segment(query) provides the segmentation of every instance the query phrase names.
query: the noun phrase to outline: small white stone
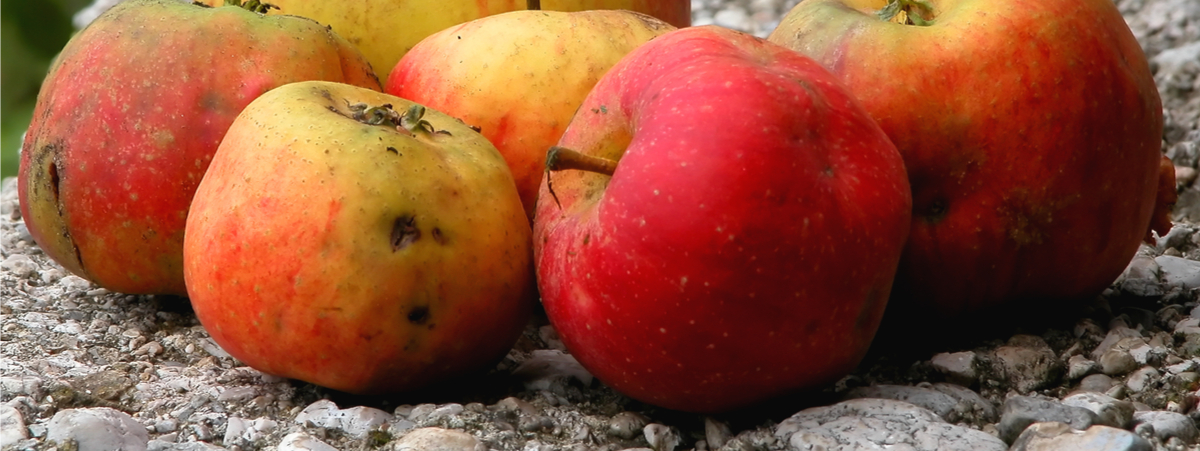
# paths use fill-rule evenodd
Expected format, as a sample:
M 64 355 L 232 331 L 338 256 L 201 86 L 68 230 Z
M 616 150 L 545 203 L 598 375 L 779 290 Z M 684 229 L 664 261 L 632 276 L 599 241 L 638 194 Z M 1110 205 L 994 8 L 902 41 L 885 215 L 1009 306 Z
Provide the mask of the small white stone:
M 28 432 L 21 414 L 16 408 L 7 404 L 0 404 L 0 447 L 6 448 L 20 441 L 28 438 Z
M 432 427 L 413 430 L 395 442 L 392 449 L 396 451 L 487 451 L 488 447 L 470 434 L 459 431 Z
M 70 409 L 59 411 L 48 423 L 47 440 L 62 442 L 68 440 L 76 441 L 79 451 L 104 450 L 145 451 L 149 438 L 145 427 L 126 413 L 105 407 Z
M 277 449 L 279 451 L 338 451 L 336 448 L 304 432 L 294 432 L 284 437 Z

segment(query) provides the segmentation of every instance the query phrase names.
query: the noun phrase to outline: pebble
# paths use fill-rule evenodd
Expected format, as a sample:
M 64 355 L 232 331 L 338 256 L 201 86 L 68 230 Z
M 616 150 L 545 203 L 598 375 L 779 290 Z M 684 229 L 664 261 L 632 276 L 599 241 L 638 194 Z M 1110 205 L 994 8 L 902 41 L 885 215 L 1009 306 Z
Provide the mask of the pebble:
M 957 399 L 945 393 L 930 388 L 910 386 L 881 384 L 864 387 L 859 387 L 852 389 L 845 395 L 844 399 L 872 398 L 897 400 L 907 402 L 929 410 L 948 422 L 956 422 L 959 418 L 959 412 L 955 410 L 958 403 Z
M 949 381 L 963 385 L 968 386 L 975 382 L 978 375 L 976 368 L 977 355 L 974 352 L 968 351 L 963 352 L 945 353 L 940 353 L 933 356 L 931 360 L 931 364 L 933 368 L 946 376 Z
M 1139 254 L 1130 261 L 1117 284 L 1121 290 L 1134 296 L 1149 297 L 1163 296 L 1166 292 L 1159 277 L 1160 267 L 1153 257 Z
M 938 382 L 931 385 L 933 389 L 949 395 L 958 400 L 955 410 L 959 413 L 960 418 L 973 419 L 979 422 L 990 423 L 995 422 L 998 418 L 998 411 L 994 404 L 968 388 L 955 384 Z
M 1067 379 L 1072 381 L 1077 380 L 1101 370 L 1101 366 L 1096 362 L 1087 358 L 1082 355 L 1073 355 L 1068 359 L 1067 368 Z
M 1015 440 L 1009 451 L 1155 451 L 1154 446 L 1144 439 L 1131 432 L 1121 429 L 1100 425 L 1092 426 L 1082 431 L 1075 430 L 1065 423 L 1057 422 L 1044 422 L 1031 425 Z
M 1164 441 L 1172 437 L 1176 437 L 1187 445 L 1195 444 L 1200 438 L 1200 433 L 1191 418 L 1183 414 L 1166 411 L 1144 411 L 1133 414 L 1133 420 L 1135 427 L 1146 425 L 1153 426 L 1154 435 Z
M 730 426 L 725 422 L 706 416 L 704 420 L 705 424 L 705 435 L 706 445 L 712 449 L 717 450 L 724 446 L 732 436 Z
M 371 430 L 379 429 L 381 425 L 391 422 L 394 418 L 391 414 L 375 408 L 360 406 L 353 407 L 346 409 L 338 409 L 337 405 L 329 400 L 323 399 L 310 404 L 296 416 L 295 422 L 302 425 L 309 424 L 318 427 L 341 430 L 351 437 L 360 439 L 366 437 Z M 457 404 L 458 412 L 462 412 L 462 406 Z M 437 410 L 430 409 L 430 413 Z
M 176 443 L 164 440 L 159 439 L 150 440 L 148 444 L 147 451 L 225 451 L 226 448 L 201 441 L 192 441 L 180 443 Z
M 438 407 L 431 412 L 426 416 L 425 421 L 435 421 L 439 419 L 460 414 L 464 411 L 463 405 L 455 403 L 449 403 Z
M 1048 344 L 1040 337 L 1032 335 L 1014 335 L 1007 344 L 996 349 L 993 354 L 998 362 L 998 369 L 1013 387 L 1023 394 L 1046 387 L 1057 382 L 1065 372 L 1065 368 Z
M 229 417 L 227 421 L 227 429 L 222 443 L 226 445 L 248 445 L 272 433 L 277 428 L 278 423 L 267 418 L 261 418 L 254 420 L 249 420 L 237 417 Z
M 646 424 L 643 430 L 643 434 L 650 447 L 656 451 L 674 451 L 677 446 L 683 441 L 678 431 L 666 425 L 656 423 Z
M 1079 390 L 1100 393 L 1104 393 L 1111 389 L 1116 383 L 1110 376 L 1103 374 L 1094 374 L 1084 377 L 1080 382 Z
M 1153 367 L 1148 366 L 1140 369 L 1129 375 L 1125 382 L 1126 387 L 1133 393 L 1141 393 L 1151 386 L 1161 378 L 1159 371 Z
M 62 442 L 66 440 L 75 440 L 79 451 L 108 451 L 112 450 L 135 451 L 143 451 L 147 448 L 149 437 L 145 427 L 128 414 L 117 410 L 105 407 L 94 407 L 62 410 L 56 413 L 47 424 L 47 440 Z
M 0 447 L 5 448 L 14 445 L 18 442 L 28 438 L 28 431 L 21 413 L 17 408 L 7 404 L 0 404 Z
M 1008 447 L 997 438 L 984 432 L 947 423 L 931 411 L 903 401 L 864 398 L 845 401 L 832 405 L 806 409 L 786 419 L 776 426 L 775 437 L 795 449 L 895 449 L 957 451 L 1004 451 Z
M 1102 372 L 1107 375 L 1114 376 L 1120 376 L 1128 373 L 1138 368 L 1138 363 L 1134 357 L 1126 350 L 1114 347 L 1106 352 L 1100 357 L 1099 362 Z
M 1103 355 L 1123 339 L 1130 338 L 1142 338 L 1141 333 L 1128 327 L 1119 324 L 1117 327 L 1112 327 L 1101 342 L 1091 353 L 1091 357 L 1098 360 Z
M 625 439 L 631 439 L 648 424 L 649 420 L 644 416 L 636 412 L 624 411 L 613 416 L 610 421 L 608 433 L 613 436 Z
M 487 447 L 475 437 L 467 433 L 461 431 L 438 428 L 420 428 L 407 433 L 393 444 L 393 451 L 488 451 Z
M 8 377 L 0 377 L 0 389 L 3 393 L 15 396 L 22 395 L 26 395 L 35 398 L 41 398 L 42 379 L 35 376 L 10 376 Z
M 1159 265 L 1162 283 L 1168 290 L 1171 288 L 1179 288 L 1185 290 L 1190 290 L 1200 287 L 1200 262 L 1179 257 L 1173 256 L 1163 255 L 1155 258 L 1155 262 Z
M 1005 401 L 1002 409 L 1001 418 L 996 427 L 999 433 L 999 437 L 1007 443 L 1013 443 L 1026 427 L 1032 424 L 1042 422 L 1060 422 L 1065 423 L 1075 429 L 1083 430 L 1096 423 L 1096 414 L 1086 408 L 1066 405 L 1054 399 L 1040 398 L 1025 396 L 1014 396 Z
M 11 273 L 18 278 L 26 278 L 35 273 L 38 268 L 31 258 L 23 254 L 11 254 L 0 263 L 0 268 Z
M 338 451 L 336 448 L 304 432 L 295 432 L 284 436 L 276 451 Z
M 577 380 L 585 386 L 590 386 L 594 377 L 571 355 L 559 350 L 551 350 L 539 349 L 532 351 L 530 358 L 521 363 L 513 372 L 512 376 L 523 383 L 525 388 L 529 390 L 547 390 L 558 393 L 563 392 L 566 383 L 573 378 Z
M 1095 413 L 1097 419 L 1096 424 L 1125 429 L 1132 427 L 1133 416 L 1135 409 L 1132 402 L 1119 400 L 1103 394 L 1090 392 L 1082 392 L 1070 395 L 1062 400 L 1063 404 L 1069 406 L 1083 407 Z

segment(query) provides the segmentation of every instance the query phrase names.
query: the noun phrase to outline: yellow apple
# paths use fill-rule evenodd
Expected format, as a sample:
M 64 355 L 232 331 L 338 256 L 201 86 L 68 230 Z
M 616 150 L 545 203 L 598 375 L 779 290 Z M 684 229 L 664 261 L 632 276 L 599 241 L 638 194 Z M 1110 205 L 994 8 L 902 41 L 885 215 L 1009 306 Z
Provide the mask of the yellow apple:
M 676 28 L 653 17 L 630 11 L 597 10 L 569 12 L 544 11 L 517 11 L 479 19 L 447 29 L 426 38 L 405 55 L 391 72 L 385 89 L 389 93 L 446 113 L 476 127 L 500 150 L 513 174 L 526 212 L 531 218 L 543 171 L 547 149 L 557 143 L 580 104 L 598 80 L 626 54 L 648 41 Z
M 527 8 L 527 0 L 349 0 L 336 2 L 307 0 L 269 0 L 275 8 L 269 13 L 303 16 L 329 26 L 337 33 L 355 45 L 365 56 L 381 79 L 387 79 L 389 72 L 401 57 L 425 37 L 455 25 L 483 17 Z M 541 10 L 576 11 L 598 9 L 627 9 L 652 15 L 676 26 L 690 26 L 690 0 L 546 0 L 541 2 Z M 225 0 L 203 0 L 213 6 L 222 5 Z

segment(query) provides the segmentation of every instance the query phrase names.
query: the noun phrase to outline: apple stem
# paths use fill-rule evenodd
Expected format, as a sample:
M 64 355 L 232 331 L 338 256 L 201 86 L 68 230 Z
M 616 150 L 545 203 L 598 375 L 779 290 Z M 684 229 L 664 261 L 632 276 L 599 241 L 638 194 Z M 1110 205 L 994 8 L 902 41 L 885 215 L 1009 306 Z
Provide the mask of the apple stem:
M 540 0 L 527 0 L 527 10 L 531 10 L 532 11 L 541 9 L 540 2 Z
M 568 148 L 553 146 L 547 151 L 546 167 L 548 171 L 577 170 L 582 170 L 612 176 L 615 172 L 617 162 L 608 159 L 586 155 Z
M 562 208 L 558 198 L 552 187 L 552 172 L 567 170 L 580 170 L 612 176 L 617 166 L 617 161 L 586 155 L 571 149 L 557 146 L 553 146 L 548 150 L 546 160 L 546 178 L 548 190 L 558 206 Z
M 877 12 L 877 16 L 882 20 L 895 23 L 906 25 L 928 26 L 934 24 L 934 7 L 926 0 L 889 0 L 887 6 Z
M 227 6 L 233 6 L 242 8 L 255 13 L 266 14 L 271 9 L 279 9 L 279 7 L 275 5 L 263 2 L 259 0 L 249 0 L 244 2 L 241 0 L 225 0 L 224 5 Z

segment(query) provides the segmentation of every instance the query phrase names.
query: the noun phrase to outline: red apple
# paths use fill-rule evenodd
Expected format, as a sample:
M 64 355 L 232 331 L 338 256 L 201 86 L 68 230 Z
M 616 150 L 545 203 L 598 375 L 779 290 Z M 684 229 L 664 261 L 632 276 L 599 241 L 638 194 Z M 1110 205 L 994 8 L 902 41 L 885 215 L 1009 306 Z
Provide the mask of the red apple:
M 723 411 L 835 380 L 851 370 L 865 354 L 883 311 L 910 220 L 910 194 L 901 158 L 885 135 L 837 81 L 817 63 L 775 44 L 735 31 L 709 26 L 672 31 L 634 50 L 599 81 L 570 124 L 559 145 L 547 162 L 554 170 L 543 181 L 534 228 L 535 263 L 546 313 L 575 357 L 604 383 L 634 398 L 668 408 L 701 412 Z
M 1154 222 L 1158 234 L 1166 232 L 1174 184 L 1158 199 L 1161 171 L 1162 107 L 1144 54 L 1111 0 L 1011 0 L 1000 4 L 984 0 L 901 2 L 891 7 L 901 13 L 888 22 L 876 14 L 884 0 L 805 0 L 789 13 L 769 39 L 814 58 L 833 71 L 862 102 L 903 154 L 913 188 L 913 225 L 891 299 L 897 315 L 944 317 L 1004 308 L 1016 301 L 1061 303 L 1097 295 L 1121 273 Z
M 22 216 L 35 240 L 49 256 L 72 272 L 116 292 L 186 295 L 182 266 L 182 244 L 187 211 L 194 192 L 229 125 L 246 105 L 267 90 L 297 80 L 324 80 L 344 82 L 379 90 L 379 84 L 363 57 L 344 40 L 313 21 L 293 17 L 267 16 L 238 7 L 207 8 L 173 0 L 130 0 L 112 8 L 68 42 L 44 81 L 22 152 L 18 185 Z

